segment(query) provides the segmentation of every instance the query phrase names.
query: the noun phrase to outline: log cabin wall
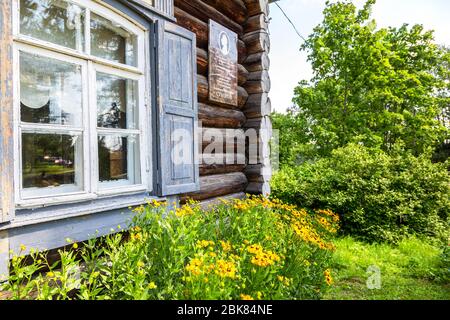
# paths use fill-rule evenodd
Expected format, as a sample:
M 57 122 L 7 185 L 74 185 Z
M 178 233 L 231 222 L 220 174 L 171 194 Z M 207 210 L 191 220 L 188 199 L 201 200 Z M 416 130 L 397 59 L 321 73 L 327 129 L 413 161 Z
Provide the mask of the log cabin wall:
M 179 25 L 195 33 L 197 37 L 197 56 L 199 119 L 202 124 L 202 153 L 212 141 L 208 133 L 215 130 L 238 129 L 243 131 L 248 129 L 265 130 L 266 134 L 259 135 L 260 144 L 258 160 L 249 164 L 248 153 L 246 164 L 238 164 L 228 165 L 224 164 L 206 165 L 205 161 L 200 163 L 201 190 L 184 196 L 182 200 L 188 198 L 208 203 L 214 203 L 221 198 L 243 198 L 245 193 L 262 194 L 270 193 L 269 181 L 271 176 L 271 168 L 269 154 L 269 143 L 268 139 L 271 135 L 271 124 L 270 120 L 271 104 L 268 94 L 270 90 L 270 80 L 268 72 L 270 64 L 268 55 L 270 47 L 270 41 L 268 29 L 269 0 L 175 0 L 174 15 Z M 209 100 L 208 75 L 208 60 L 209 18 L 237 33 L 238 37 L 238 106 L 220 105 Z M 246 157 L 246 154 L 236 154 L 238 158 Z M 239 152 L 242 148 L 236 146 L 235 152 Z M 218 156 L 226 158 L 226 154 Z

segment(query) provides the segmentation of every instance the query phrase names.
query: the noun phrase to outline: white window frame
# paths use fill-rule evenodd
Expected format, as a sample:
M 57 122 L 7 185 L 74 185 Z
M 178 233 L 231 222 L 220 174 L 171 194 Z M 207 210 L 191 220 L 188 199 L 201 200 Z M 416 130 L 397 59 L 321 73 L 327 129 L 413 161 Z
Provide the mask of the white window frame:
M 130 20 L 123 13 L 108 5 L 98 1 L 78 0 L 67 1 L 80 6 L 85 10 L 84 53 L 68 48 L 20 34 L 20 0 L 14 0 L 13 15 L 13 30 L 14 44 L 13 48 L 14 72 L 13 78 L 14 92 L 14 140 L 15 196 L 16 206 L 20 208 L 29 208 L 98 199 L 97 198 L 153 191 L 152 174 L 152 151 L 149 146 L 152 138 L 152 133 L 150 129 L 151 109 L 148 98 L 150 90 L 149 67 L 149 33 L 142 25 Z M 29 124 L 20 122 L 20 72 L 19 59 L 21 51 L 80 65 L 81 69 L 83 102 L 82 129 L 48 124 Z M 35 130 L 41 132 L 53 133 L 59 129 L 63 134 L 71 131 L 83 134 L 82 145 L 83 170 L 82 175 L 83 184 L 81 192 L 70 190 L 71 186 L 64 186 L 53 188 L 43 188 L 33 193 L 32 189 L 22 189 L 22 163 L 21 134 L 22 130 Z M 137 110 L 138 128 L 134 130 L 125 129 L 119 130 L 97 128 L 96 77 L 97 71 L 128 79 L 134 80 L 138 82 Z M 140 183 L 130 184 L 123 181 L 100 183 L 98 169 L 98 133 L 122 131 L 139 137 L 135 146 L 139 153 L 140 169 Z M 136 67 L 96 57 L 90 54 L 90 16 L 91 12 L 117 23 L 127 31 L 137 36 L 137 60 Z

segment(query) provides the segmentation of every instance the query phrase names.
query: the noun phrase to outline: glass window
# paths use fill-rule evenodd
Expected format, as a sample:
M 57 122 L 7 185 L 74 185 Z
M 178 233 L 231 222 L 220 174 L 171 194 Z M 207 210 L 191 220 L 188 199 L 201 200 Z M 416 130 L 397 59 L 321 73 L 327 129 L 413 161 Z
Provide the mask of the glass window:
M 84 31 L 85 11 L 79 6 L 66 1 L 56 0 L 20 0 L 20 31 L 22 34 L 80 51 L 84 51 Z
M 97 126 L 103 128 L 130 129 L 135 129 L 137 126 L 137 93 L 138 85 L 137 81 L 127 79 L 103 73 L 97 73 Z
M 20 95 L 21 121 L 31 123 L 40 123 L 78 126 L 82 126 L 82 87 L 81 66 L 68 63 L 28 53 L 20 52 Z
M 136 66 L 137 37 L 126 30 L 119 25 L 102 17 L 95 14 L 91 14 L 91 20 L 90 24 L 91 30 L 91 54 L 95 56 L 116 62 L 133 66 Z
M 71 186 L 72 191 L 80 190 L 83 188 L 82 181 L 81 144 L 82 139 L 80 135 L 61 134 L 45 134 L 33 132 L 22 133 L 22 186 L 25 190 L 28 188 L 54 188 L 64 186 Z
M 137 62 L 138 48 L 143 48 L 144 32 L 139 30 L 136 25 L 102 6 L 97 1 L 63 0 L 16 0 L 19 5 L 17 16 L 20 33 L 26 36 L 16 38 L 14 58 L 16 56 L 19 71 L 15 78 L 18 96 L 15 100 L 18 120 L 16 127 L 18 134 L 15 153 L 20 159 L 20 171 L 16 172 L 20 182 L 16 184 L 22 201 L 33 206 L 38 197 L 43 201 L 62 201 L 60 195 L 92 199 L 97 195 L 118 194 L 128 191 L 145 190 L 146 179 L 142 173 L 146 169 L 140 148 L 145 145 L 145 133 L 138 123 L 149 122 L 141 117 L 146 115 L 144 103 L 145 71 Z M 55 49 L 55 44 L 78 51 L 78 53 L 62 48 Z
M 111 135 L 99 135 L 98 140 L 99 164 L 99 181 L 107 186 L 108 184 L 112 186 L 117 185 L 117 183 L 127 184 L 131 184 L 131 185 L 140 183 L 138 153 L 136 136 L 122 136 L 113 134 Z

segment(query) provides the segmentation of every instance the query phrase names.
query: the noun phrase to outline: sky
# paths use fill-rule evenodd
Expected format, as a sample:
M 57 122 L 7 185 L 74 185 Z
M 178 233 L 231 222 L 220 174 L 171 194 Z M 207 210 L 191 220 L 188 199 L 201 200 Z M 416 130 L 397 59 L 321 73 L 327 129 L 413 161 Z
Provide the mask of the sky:
M 275 4 L 270 4 L 271 23 L 270 21 L 271 47 L 270 57 L 271 61 L 270 72 L 272 87 L 270 94 L 273 110 L 279 112 L 285 112 L 292 104 L 293 91 L 300 80 L 309 80 L 312 76 L 312 71 L 307 59 L 307 53 L 299 51 L 302 41 L 279 9 Z M 434 29 L 436 42 L 450 46 L 450 0 L 377 0 L 372 13 L 379 27 L 400 26 L 404 23 L 413 24 L 422 24 L 427 29 Z M 288 15 L 302 36 L 306 37 L 312 33 L 313 28 L 322 21 L 322 14 L 326 0 L 281 0 L 277 2 Z M 363 6 L 365 0 L 355 0 L 354 3 L 359 7 Z

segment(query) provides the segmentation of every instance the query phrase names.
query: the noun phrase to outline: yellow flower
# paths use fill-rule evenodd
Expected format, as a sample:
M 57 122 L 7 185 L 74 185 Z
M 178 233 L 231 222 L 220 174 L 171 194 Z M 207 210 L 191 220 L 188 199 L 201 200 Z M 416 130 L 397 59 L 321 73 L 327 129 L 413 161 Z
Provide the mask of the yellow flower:
M 248 252 L 253 254 L 257 254 L 261 252 L 262 252 L 263 248 L 259 245 L 252 245 L 250 246 L 249 246 L 247 250 L 248 250 Z
M 51 272 L 51 271 L 47 273 L 47 277 L 50 278 L 56 277 L 55 276 L 54 272 Z
M 144 262 L 140 261 L 137 263 L 138 268 L 143 268 L 145 266 Z
M 254 300 L 250 295 L 242 294 L 240 296 L 241 300 Z
M 198 240 L 196 246 L 201 249 L 203 248 L 212 247 L 216 244 L 212 241 L 202 240 L 199 241 Z
M 330 269 L 328 269 L 324 271 L 325 280 L 328 286 L 331 286 L 333 283 L 333 278 L 332 278 Z
M 76 249 L 74 250 L 78 249 L 78 244 L 76 243 L 73 244 L 73 249 Z
M 148 286 L 149 289 L 152 290 L 157 288 L 157 284 L 156 286 L 155 282 L 150 282 L 150 284 Z
M 186 267 L 185 269 L 190 273 L 195 276 L 197 276 L 201 274 L 202 273 L 202 269 L 201 268 L 203 265 L 203 261 L 197 258 L 195 258 L 190 261 L 190 262 Z
M 220 243 L 224 252 L 227 252 L 231 251 L 232 247 L 232 245 L 227 241 L 228 242 L 220 241 Z
M 213 252 L 209 252 L 209 255 L 212 257 L 216 257 L 217 255 L 217 254 Z
M 235 262 L 230 261 L 220 260 L 217 263 L 216 271 L 217 272 L 215 273 L 224 278 L 228 277 L 233 279 L 235 278 L 237 269 L 234 263 Z
M 20 251 L 26 251 L 26 246 L 22 244 L 20 246 Z

